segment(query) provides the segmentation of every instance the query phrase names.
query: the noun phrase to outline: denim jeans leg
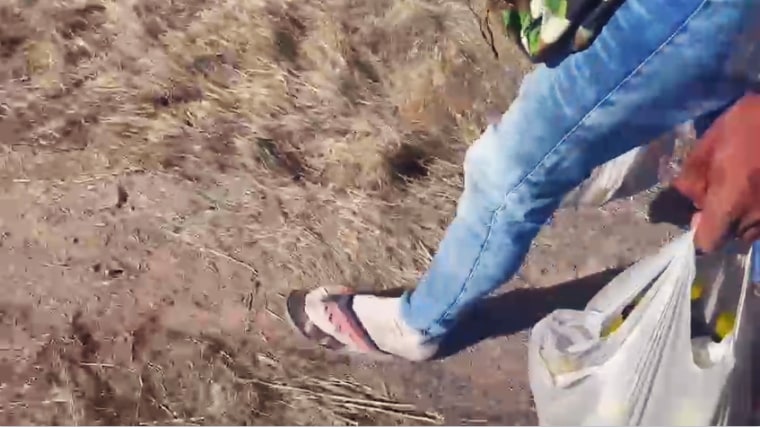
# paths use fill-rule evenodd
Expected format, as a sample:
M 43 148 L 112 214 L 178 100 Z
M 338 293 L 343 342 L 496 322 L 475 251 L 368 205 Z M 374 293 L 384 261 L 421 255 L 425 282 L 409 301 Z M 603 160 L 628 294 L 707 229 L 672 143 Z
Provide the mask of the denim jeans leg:
M 741 95 L 743 88 L 725 76 L 724 67 L 735 37 L 744 23 L 744 13 L 753 0 L 627 0 L 588 50 L 571 56 L 555 68 L 540 67 L 526 78 L 516 99 L 499 123 L 489 127 L 468 151 L 465 161 L 465 188 L 454 220 L 449 227 L 428 271 L 415 290 L 403 296 L 402 316 L 409 325 L 432 337 L 441 336 L 451 328 L 460 313 L 510 279 L 519 267 L 535 235 L 558 206 L 563 196 L 587 177 L 594 167 L 662 134 L 676 125 L 726 105 Z

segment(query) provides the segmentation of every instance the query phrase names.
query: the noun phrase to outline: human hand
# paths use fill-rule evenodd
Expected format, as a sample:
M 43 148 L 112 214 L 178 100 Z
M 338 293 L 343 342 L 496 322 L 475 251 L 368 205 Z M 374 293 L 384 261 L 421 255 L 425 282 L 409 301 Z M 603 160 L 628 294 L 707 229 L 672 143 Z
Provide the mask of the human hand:
M 691 224 L 696 227 L 695 242 L 698 248 L 707 252 L 717 249 L 730 237 L 736 237 L 748 243 L 760 238 L 760 95 L 746 95 L 720 117 L 706 133 L 686 160 L 682 171 L 672 184 L 672 188 L 690 201 L 696 214 Z M 650 208 L 650 214 L 656 207 L 654 201 Z M 670 198 L 679 196 L 671 194 Z

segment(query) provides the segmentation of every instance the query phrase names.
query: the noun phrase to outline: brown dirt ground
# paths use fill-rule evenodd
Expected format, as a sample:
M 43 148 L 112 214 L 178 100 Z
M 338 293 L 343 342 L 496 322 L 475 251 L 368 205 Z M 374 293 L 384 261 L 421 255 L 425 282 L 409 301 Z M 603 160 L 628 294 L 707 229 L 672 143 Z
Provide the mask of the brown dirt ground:
M 305 424 L 534 423 L 535 417 L 526 381 L 525 329 L 555 307 L 581 304 L 611 275 L 607 270 L 625 265 L 668 238 L 665 227 L 645 226 L 638 202 L 621 201 L 604 208 L 561 213 L 539 238 L 507 297 L 490 299 L 451 341 L 453 356 L 429 364 L 375 363 L 324 353 L 296 339 L 281 318 L 284 293 L 321 284 L 346 284 L 377 289 L 412 286 L 425 268 L 452 214 L 462 183 L 460 163 L 464 152 L 494 113 L 505 110 L 528 66 L 489 23 L 483 2 L 459 0 L 327 0 L 316 2 L 277 0 L 6 0 L 0 7 L 0 287 L 0 424 Z

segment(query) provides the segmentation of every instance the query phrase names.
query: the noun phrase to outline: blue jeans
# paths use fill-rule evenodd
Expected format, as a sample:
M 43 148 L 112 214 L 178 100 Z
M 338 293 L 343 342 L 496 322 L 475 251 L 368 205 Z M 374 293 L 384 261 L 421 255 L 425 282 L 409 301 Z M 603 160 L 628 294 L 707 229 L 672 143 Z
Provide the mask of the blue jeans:
M 659 136 L 679 124 L 696 118 L 707 117 L 733 103 L 745 90 L 744 85 L 728 76 L 727 63 L 739 33 L 746 24 L 753 0 L 627 0 L 588 50 L 571 56 L 554 68 L 542 66 L 526 77 L 516 99 L 497 125 L 489 127 L 468 151 L 464 162 L 465 188 L 458 205 L 456 217 L 450 225 L 429 270 L 414 291 L 403 296 L 402 316 L 410 326 L 433 338 L 449 331 L 463 311 L 510 279 L 519 267 L 535 236 L 557 208 L 563 196 L 587 178 L 595 167 Z

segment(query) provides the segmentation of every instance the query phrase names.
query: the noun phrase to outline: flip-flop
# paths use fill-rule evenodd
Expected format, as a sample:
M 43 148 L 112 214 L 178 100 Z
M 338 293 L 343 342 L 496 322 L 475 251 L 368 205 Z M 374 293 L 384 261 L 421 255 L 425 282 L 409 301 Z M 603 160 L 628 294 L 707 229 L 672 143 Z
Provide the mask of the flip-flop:
M 310 291 L 299 290 L 289 293 L 286 302 L 286 310 L 288 319 L 291 324 L 303 337 L 329 350 L 343 352 L 343 351 L 366 354 L 382 358 L 390 357 L 390 355 L 380 350 L 365 330 L 352 308 L 355 291 L 345 287 L 325 287 Z

